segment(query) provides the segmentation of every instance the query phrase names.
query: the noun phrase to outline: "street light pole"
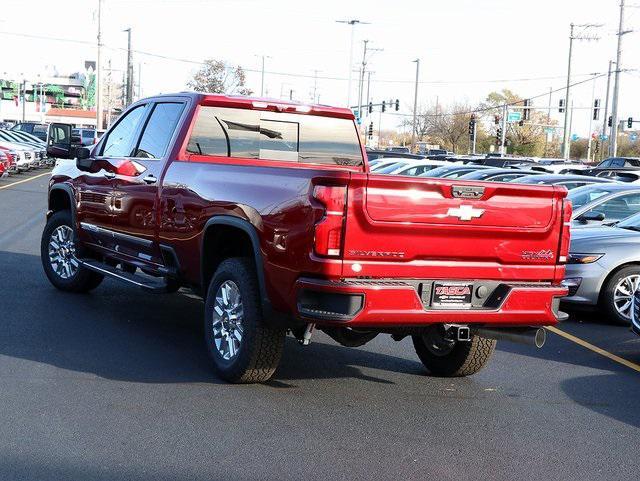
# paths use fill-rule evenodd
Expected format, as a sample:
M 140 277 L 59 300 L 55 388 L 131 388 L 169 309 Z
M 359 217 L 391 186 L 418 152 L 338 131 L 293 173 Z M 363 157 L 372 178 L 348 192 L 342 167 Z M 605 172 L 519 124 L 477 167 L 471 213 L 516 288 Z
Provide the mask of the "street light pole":
M 347 109 L 351 107 L 351 95 L 352 79 L 353 57 L 354 35 L 355 29 L 355 25 L 360 24 L 368 24 L 368 22 L 364 22 L 357 19 L 350 20 L 337 20 L 336 23 L 342 23 L 347 24 L 351 26 L 350 39 L 349 61 L 348 78 Z
M 263 97 L 264 95 L 264 91 L 265 71 L 265 58 L 273 58 L 271 57 L 263 54 L 261 55 L 255 55 L 261 58 L 261 83 L 260 96 Z
M 416 63 L 416 73 L 414 93 L 413 119 L 412 126 L 411 148 L 411 152 L 415 152 L 416 123 L 417 117 L 418 85 L 419 87 L 419 74 L 420 58 L 417 59 L 412 62 Z
M 623 31 L 624 25 L 624 14 L 625 0 L 620 0 L 619 28 L 617 33 L 618 37 L 617 44 L 616 68 L 615 72 L 612 105 L 612 123 L 611 136 L 609 146 L 609 152 L 610 156 L 616 156 L 617 154 L 618 113 L 618 108 L 620 81 L 620 73 L 622 66 L 622 36 L 630 31 Z
M 563 158 L 568 160 L 569 150 L 569 110 L 568 112 L 570 93 L 570 87 L 572 55 L 572 50 L 574 35 L 574 25 L 572 22 L 570 26 L 569 47 L 568 62 L 567 79 L 565 97 L 565 107 L 563 138 L 562 150 Z

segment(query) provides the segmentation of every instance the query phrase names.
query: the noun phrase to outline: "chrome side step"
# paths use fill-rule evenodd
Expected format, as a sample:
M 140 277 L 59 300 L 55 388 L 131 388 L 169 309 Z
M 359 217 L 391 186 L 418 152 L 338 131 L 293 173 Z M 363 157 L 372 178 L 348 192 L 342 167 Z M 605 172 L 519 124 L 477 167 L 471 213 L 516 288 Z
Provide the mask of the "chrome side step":
M 156 292 L 166 292 L 167 288 L 167 283 L 164 278 L 159 278 L 147 275 L 143 273 L 129 273 L 117 268 L 95 260 L 87 259 L 78 259 L 81 266 L 95 272 L 136 286 L 148 290 Z

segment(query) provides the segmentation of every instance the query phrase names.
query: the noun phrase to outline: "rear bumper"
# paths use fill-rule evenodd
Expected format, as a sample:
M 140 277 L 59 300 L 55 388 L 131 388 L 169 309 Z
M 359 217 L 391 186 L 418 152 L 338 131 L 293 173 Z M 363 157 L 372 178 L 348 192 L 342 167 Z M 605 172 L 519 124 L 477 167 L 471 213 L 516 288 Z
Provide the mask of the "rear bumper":
M 353 327 L 417 327 L 440 323 L 479 324 L 490 326 L 543 326 L 556 324 L 561 315 L 559 310 L 560 298 L 567 295 L 567 289 L 546 284 L 504 283 L 504 296 L 495 308 L 478 308 L 461 310 L 437 309 L 424 306 L 414 285 L 400 280 L 362 280 L 328 281 L 301 277 L 296 283 L 297 315 L 302 319 L 320 324 L 343 325 Z

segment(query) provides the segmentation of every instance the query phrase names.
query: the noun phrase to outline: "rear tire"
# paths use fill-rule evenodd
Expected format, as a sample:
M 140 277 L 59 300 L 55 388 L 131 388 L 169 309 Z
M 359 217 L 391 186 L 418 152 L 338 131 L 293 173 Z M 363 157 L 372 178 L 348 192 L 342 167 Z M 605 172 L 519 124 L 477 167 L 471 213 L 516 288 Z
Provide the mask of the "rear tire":
M 444 377 L 460 377 L 475 374 L 486 365 L 494 351 L 496 345 L 496 341 L 473 335 L 470 341 L 447 341 L 444 337 L 444 329 L 440 326 L 433 326 L 425 334 L 412 336 L 414 347 L 418 356 L 425 367 L 432 375 Z
M 46 275 L 53 286 L 63 291 L 80 293 L 89 291 L 96 288 L 103 281 L 103 276 L 80 266 L 76 256 L 81 257 L 81 248 L 77 243 L 77 236 L 73 224 L 71 214 L 68 210 L 56 212 L 50 217 L 44 229 L 41 242 L 41 260 Z
M 221 378 L 232 383 L 257 383 L 269 380 L 277 368 L 282 354 L 286 330 L 268 325 L 263 318 L 256 272 L 252 262 L 245 258 L 231 258 L 222 262 L 213 276 L 206 296 L 204 326 L 206 346 L 216 371 Z
M 607 318 L 612 324 L 626 326 L 630 325 L 630 318 L 631 302 L 633 297 L 634 289 L 640 285 L 640 266 L 629 266 L 621 269 L 614 273 L 607 282 L 602 292 L 600 300 L 600 308 Z

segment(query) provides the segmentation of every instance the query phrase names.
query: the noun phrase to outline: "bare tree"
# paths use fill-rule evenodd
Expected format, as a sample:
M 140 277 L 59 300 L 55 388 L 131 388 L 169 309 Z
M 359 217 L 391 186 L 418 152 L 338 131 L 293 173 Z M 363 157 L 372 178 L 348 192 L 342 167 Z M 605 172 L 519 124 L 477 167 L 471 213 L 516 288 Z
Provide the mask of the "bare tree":
M 239 66 L 232 67 L 219 60 L 211 59 L 207 59 L 199 70 L 194 74 L 192 79 L 187 84 L 189 88 L 199 92 L 217 93 L 247 95 L 251 95 L 252 91 L 246 87 L 246 75 L 243 69 Z

